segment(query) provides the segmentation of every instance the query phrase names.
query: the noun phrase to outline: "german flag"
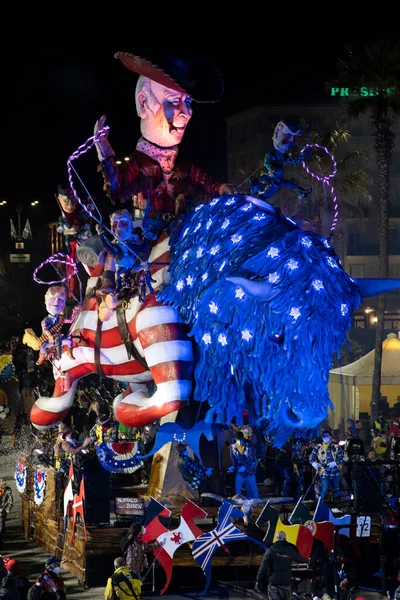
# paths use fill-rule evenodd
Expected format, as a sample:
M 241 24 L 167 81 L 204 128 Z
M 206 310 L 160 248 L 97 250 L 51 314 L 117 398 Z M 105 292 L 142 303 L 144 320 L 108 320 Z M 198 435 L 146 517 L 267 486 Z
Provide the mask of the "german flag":
M 279 531 L 285 532 L 287 541 L 295 545 L 299 551 L 301 555 L 308 559 L 311 554 L 313 543 L 313 535 L 309 528 L 303 525 L 284 525 L 280 519 L 279 514 L 274 508 L 267 503 L 257 519 L 256 524 L 259 528 L 263 528 L 267 527 L 267 531 L 263 541 L 268 546 L 276 541 L 276 536 Z

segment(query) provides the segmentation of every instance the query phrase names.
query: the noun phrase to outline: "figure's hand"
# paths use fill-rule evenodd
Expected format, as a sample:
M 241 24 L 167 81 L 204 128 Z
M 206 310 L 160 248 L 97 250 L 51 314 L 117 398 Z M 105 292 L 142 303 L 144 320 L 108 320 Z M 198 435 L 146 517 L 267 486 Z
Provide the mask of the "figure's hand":
M 207 468 L 205 472 L 207 477 L 210 477 L 211 476 L 213 472 L 213 468 Z
M 312 465 L 315 470 L 320 470 L 318 469 L 322 466 L 319 463 L 315 462 L 313 462 Z
M 237 187 L 231 184 L 224 183 L 223 185 L 222 183 L 219 189 L 219 194 L 222 195 L 227 195 L 234 194 L 236 188 Z
M 234 471 L 234 467 L 232 466 L 227 469 L 227 473 L 232 473 Z
M 260 585 L 259 582 L 256 581 L 254 588 L 255 591 L 261 593 Z
M 103 234 L 104 232 L 104 226 L 101 224 L 96 224 L 96 230 L 99 235 Z
M 99 141 L 95 144 L 99 160 L 102 161 L 110 157 L 115 155 L 115 154 L 108 140 L 108 133 L 99 138 Z M 104 128 L 106 120 L 106 116 L 102 114 L 102 116 L 96 123 L 94 129 L 94 135 L 96 135 L 100 130 Z
M 329 463 L 328 466 L 329 468 L 333 468 L 337 466 L 337 463 L 334 461 L 333 461 Z

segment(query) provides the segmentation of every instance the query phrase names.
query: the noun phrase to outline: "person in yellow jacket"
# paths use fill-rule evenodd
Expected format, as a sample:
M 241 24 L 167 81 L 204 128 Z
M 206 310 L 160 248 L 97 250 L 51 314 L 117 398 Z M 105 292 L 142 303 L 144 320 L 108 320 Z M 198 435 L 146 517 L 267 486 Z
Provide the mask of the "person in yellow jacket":
M 140 600 L 141 594 L 141 582 L 128 568 L 123 557 L 119 557 L 114 560 L 114 566 L 115 570 L 112 576 L 108 580 L 104 596 L 105 600 Z

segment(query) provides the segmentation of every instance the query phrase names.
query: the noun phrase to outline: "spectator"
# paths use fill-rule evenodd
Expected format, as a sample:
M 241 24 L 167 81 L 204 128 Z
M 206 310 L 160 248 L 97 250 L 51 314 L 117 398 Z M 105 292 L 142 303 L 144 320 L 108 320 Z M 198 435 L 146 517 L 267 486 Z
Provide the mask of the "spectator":
M 343 549 L 338 548 L 336 554 L 336 564 L 334 558 L 334 551 L 330 552 L 328 560 L 322 567 L 322 576 L 323 594 L 327 593 L 333 598 L 335 594 L 335 571 L 337 574 L 337 583 L 339 590 L 339 598 L 346 598 L 350 589 L 355 584 L 356 576 L 356 572 L 355 565 L 353 561 L 344 557 Z
M 398 396 L 393 408 L 393 416 L 396 418 L 400 418 L 400 396 Z
M 56 556 L 52 556 L 45 562 L 45 569 L 42 575 L 38 577 L 34 585 L 30 589 L 28 593 L 28 600 L 65 600 L 66 598 L 65 585 L 63 580 L 60 576 L 61 566 L 61 561 Z
M 135 575 L 141 580 L 144 573 L 148 566 L 147 553 L 155 548 L 158 544 L 158 542 L 148 544 L 143 541 L 142 536 L 143 531 L 142 526 L 138 523 L 131 524 L 131 526 L 126 535 L 122 538 L 121 547 L 126 564 L 130 572 Z
M 356 420 L 355 425 L 357 435 L 362 441 L 364 445 L 365 448 L 367 444 L 367 431 L 365 427 L 363 422 L 360 420 Z
M 259 569 L 256 578 L 255 590 L 260 592 L 263 585 L 268 582 L 268 600 L 291 600 L 292 594 L 292 565 L 293 561 L 305 563 L 307 561 L 299 552 L 296 546 L 286 541 L 286 534 L 281 531 L 277 533 L 277 541 L 268 548 L 264 555 Z
M 13 496 L 11 488 L 7 485 L 5 479 L 2 477 L 0 477 L 0 544 L 2 543 L 5 532 L 5 524 L 7 516 L 11 510 L 13 505 Z
M 16 586 L 14 578 L 8 575 L 4 577 L 0 584 L 0 600 L 20 600 L 20 596 Z
M 13 559 L 9 559 L 6 563 L 7 575 L 8 576 L 14 579 L 15 585 L 18 592 L 20 600 L 27 600 L 28 592 L 31 584 L 27 578 L 22 576 L 20 566 L 17 560 Z
M 141 595 L 141 584 L 138 578 L 129 569 L 126 565 L 124 557 L 119 557 L 114 560 L 114 566 L 115 570 L 112 576 L 108 580 L 104 596 L 105 600 L 114 600 L 117 598 L 121 600 L 126 600 L 130 599 L 139 600 Z

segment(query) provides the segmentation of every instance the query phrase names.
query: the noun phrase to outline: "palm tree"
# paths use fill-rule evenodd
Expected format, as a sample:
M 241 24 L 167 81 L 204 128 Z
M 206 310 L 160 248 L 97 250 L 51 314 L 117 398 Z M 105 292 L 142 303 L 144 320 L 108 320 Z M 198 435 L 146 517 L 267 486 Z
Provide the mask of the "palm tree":
M 379 241 L 380 245 L 379 262 L 380 277 L 387 278 L 389 269 L 389 220 L 388 213 L 390 194 L 390 167 L 395 140 L 395 135 L 391 128 L 400 115 L 400 41 L 389 40 L 376 42 L 358 49 L 346 48 L 346 57 L 337 62 L 338 72 L 337 80 L 329 83 L 327 86 L 359 90 L 363 87 L 372 89 L 376 95 L 360 96 L 349 96 L 345 105 L 346 114 L 351 120 L 367 114 L 370 118 L 374 129 L 373 142 L 378 173 L 379 231 Z M 382 352 L 382 345 L 384 333 L 384 315 L 386 303 L 386 295 L 380 295 L 378 303 L 377 322 L 375 346 L 375 359 L 372 392 L 371 418 L 375 418 L 380 399 Z

